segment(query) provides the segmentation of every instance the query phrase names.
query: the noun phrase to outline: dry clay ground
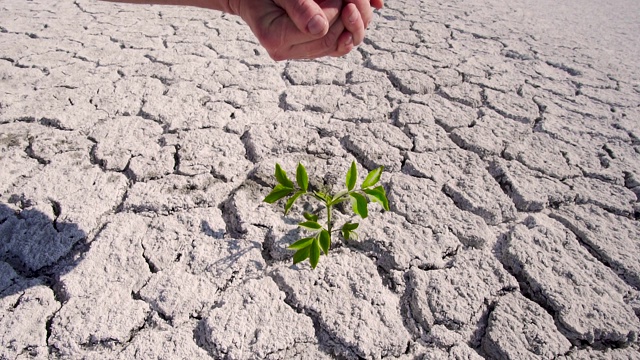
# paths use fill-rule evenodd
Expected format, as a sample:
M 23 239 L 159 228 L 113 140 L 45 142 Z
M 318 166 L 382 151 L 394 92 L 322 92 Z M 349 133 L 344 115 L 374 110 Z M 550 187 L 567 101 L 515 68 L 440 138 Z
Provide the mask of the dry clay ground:
M 367 43 L 344 58 L 273 63 L 238 18 L 196 9 L 121 5 L 85 0 L 43 1 L 1 0 L 0 9 L 0 338 L 2 359 L 560 359 L 639 359 L 640 318 L 640 90 L 637 3 L 621 0 L 605 6 L 580 0 L 546 8 L 544 3 L 459 0 L 388 1 L 368 33 Z M 307 263 L 292 267 L 287 245 L 303 235 L 297 227 L 302 205 L 283 217 L 282 206 L 260 202 L 274 184 L 273 171 L 276 161 L 292 174 L 298 161 L 306 164 L 312 184 L 341 188 L 348 165 L 356 160 L 362 181 L 367 170 L 385 165 L 382 183 L 388 192 L 391 212 L 372 204 L 370 217 L 361 222 L 358 241 L 334 240 L 332 251 L 313 272 Z M 349 208 L 336 212 L 339 224 L 353 217 Z

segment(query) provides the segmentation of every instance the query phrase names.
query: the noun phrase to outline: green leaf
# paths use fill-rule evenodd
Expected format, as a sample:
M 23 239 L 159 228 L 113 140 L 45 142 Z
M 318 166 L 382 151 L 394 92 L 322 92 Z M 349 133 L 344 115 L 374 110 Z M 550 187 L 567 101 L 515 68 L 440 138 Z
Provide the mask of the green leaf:
M 319 237 L 319 243 L 325 255 L 328 255 L 328 253 L 331 243 L 331 239 L 330 235 L 328 231 L 323 229 L 320 233 L 318 239 Z
M 292 197 L 288 199 L 285 205 L 285 209 L 284 214 L 286 215 L 288 212 L 300 195 L 304 194 L 306 192 L 301 190 L 301 191 L 296 192 Z
M 345 240 L 350 240 L 352 236 L 352 234 L 357 235 L 352 231 L 358 228 L 359 224 L 357 223 L 345 223 L 342 228 L 341 231 L 342 235 Z
M 293 264 L 296 264 L 310 257 L 310 251 L 312 247 L 313 246 L 308 246 L 306 247 L 301 249 L 296 252 L 293 257 Z
M 344 202 L 348 200 L 350 198 L 346 197 L 348 198 L 344 198 L 336 199 L 332 200 L 328 205 L 330 206 L 334 206 L 342 202 Z
M 341 190 L 333 196 L 332 201 L 333 202 L 347 194 L 348 194 L 348 190 Z
M 341 231 L 342 237 L 346 240 L 350 240 L 350 231 L 343 229 Z
M 385 190 L 382 186 L 379 186 L 373 189 L 363 189 L 363 190 L 368 196 L 371 200 L 380 203 L 384 209 L 384 210 L 389 211 L 389 205 Z
M 348 190 L 350 191 L 354 189 L 356 183 L 357 177 L 357 170 L 355 161 L 353 161 L 350 168 L 347 173 L 346 178 L 346 185 Z
M 277 181 L 284 186 L 289 188 L 293 188 L 294 186 L 293 181 L 289 180 L 286 173 L 281 167 L 278 163 L 276 163 L 275 176 Z
M 299 250 L 308 247 L 312 242 L 314 238 L 312 237 L 308 237 L 299 240 L 288 246 L 288 249 L 295 250 Z
M 301 164 L 303 163 L 299 163 L 296 172 L 296 180 L 298 184 L 298 185 L 305 193 L 308 189 L 308 176 L 305 167 Z
M 314 196 L 315 195 L 319 198 L 326 203 L 329 203 L 331 200 L 331 196 L 322 192 L 314 192 Z
M 359 224 L 360 223 L 352 223 L 348 222 L 343 225 L 343 229 L 345 229 L 349 231 L 352 231 L 358 228 Z
M 271 204 L 288 195 L 292 192 L 293 192 L 293 189 L 291 188 L 286 187 L 280 184 L 277 184 L 273 189 L 264 199 L 263 201 Z
M 364 219 L 368 216 L 367 199 L 362 195 L 358 193 L 352 193 L 350 194 L 352 205 L 353 211 Z
M 381 166 L 369 172 L 361 186 L 362 189 L 368 188 L 374 185 L 380 180 L 381 174 L 384 168 L 385 167 Z
M 304 212 L 303 215 L 304 218 L 309 221 L 317 222 L 318 218 L 318 216 L 314 214 L 308 212 Z
M 342 190 L 333 196 L 329 202 L 326 204 L 329 206 L 335 205 L 348 199 L 348 197 L 345 198 L 344 195 L 348 194 L 348 190 Z
M 311 231 L 315 230 L 319 230 L 322 229 L 322 226 L 318 223 L 315 221 L 306 221 L 298 224 L 299 226 Z
M 345 240 L 358 239 L 358 236 L 356 232 L 350 231 L 346 231 L 342 230 L 342 235 Z
M 315 269 L 318 263 L 320 255 L 320 247 L 317 239 L 314 239 L 314 240 L 310 247 L 309 261 L 310 263 L 312 268 Z

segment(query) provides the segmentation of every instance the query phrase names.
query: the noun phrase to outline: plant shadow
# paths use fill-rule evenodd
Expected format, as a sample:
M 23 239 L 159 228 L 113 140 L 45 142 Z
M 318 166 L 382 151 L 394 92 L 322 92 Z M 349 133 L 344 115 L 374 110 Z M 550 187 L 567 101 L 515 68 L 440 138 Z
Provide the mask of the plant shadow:
M 225 230 L 223 229 L 213 230 L 208 221 L 204 220 L 201 223 L 201 230 L 205 235 L 221 241 L 226 245 L 226 252 L 228 255 L 220 258 L 209 266 L 223 272 L 228 271 L 233 268 L 235 264 L 239 263 L 240 259 L 254 251 L 262 251 L 262 245 L 260 242 L 233 238 L 225 238 Z M 257 269 L 262 269 L 263 267 L 261 263 L 254 261 L 248 262 Z
M 200 228 L 203 233 L 208 236 L 217 239 L 223 239 L 225 234 L 225 229 L 222 229 L 214 230 L 211 226 L 208 221 L 202 219 Z
M 74 268 L 83 259 L 80 255 L 88 250 L 87 235 L 77 224 L 57 221 L 56 203 L 52 203 L 52 214 L 47 214 L 27 204 L 23 208 L 13 207 L 0 202 L 0 299 L 21 292 L 30 287 L 40 284 L 52 285 L 57 278 Z

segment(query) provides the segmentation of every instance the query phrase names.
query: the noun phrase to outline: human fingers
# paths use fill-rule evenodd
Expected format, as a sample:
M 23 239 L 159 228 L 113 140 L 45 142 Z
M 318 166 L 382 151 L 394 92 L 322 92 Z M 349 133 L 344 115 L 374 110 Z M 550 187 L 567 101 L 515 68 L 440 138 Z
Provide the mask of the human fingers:
M 238 13 L 249 26 L 260 43 L 275 61 L 288 59 L 287 54 L 293 45 L 306 43 L 315 39 L 315 37 L 301 31 L 297 27 L 285 10 L 272 1 L 265 0 L 253 3 L 248 6 L 238 6 Z M 341 8 L 342 0 L 325 0 L 321 4 L 324 13 L 329 19 L 338 18 Z M 249 5 L 248 2 L 239 2 L 239 4 Z
M 318 5 L 323 10 L 329 21 L 329 26 L 332 26 L 336 21 L 340 20 L 340 13 L 344 5 L 342 0 L 314 0 Z
M 377 9 L 381 9 L 384 5 L 384 1 L 382 0 L 371 0 L 371 6 L 372 6 Z
M 313 0 L 274 0 L 274 3 L 284 9 L 295 25 L 296 25 L 297 29 L 306 34 L 319 38 L 323 36 L 327 33 L 331 23 L 335 22 L 335 19 L 329 19 L 320 4 Z M 326 3 L 331 2 L 335 2 L 335 0 L 322 0 Z M 337 4 L 335 7 L 339 8 L 341 4 Z
M 371 5 L 370 0 L 345 0 L 345 3 L 351 3 L 355 5 L 360 13 L 365 30 L 373 18 L 373 9 Z
M 352 34 L 353 45 L 356 46 L 360 44 L 364 40 L 365 32 L 365 27 L 360 13 L 356 5 L 352 3 L 348 3 L 344 8 L 341 15 L 341 19 L 344 25 L 346 30 Z
M 353 36 L 350 32 L 345 30 L 339 37 L 337 41 L 337 49 L 333 52 L 328 54 L 328 56 L 337 57 L 343 56 L 349 53 L 354 47 Z
M 284 50 L 284 52 L 275 54 L 277 59 L 312 59 L 327 56 L 340 56 L 349 52 L 353 46 L 344 45 L 347 41 L 352 43 L 352 38 L 350 33 L 346 31 L 342 21 L 337 21 L 330 27 L 328 32 L 324 37 L 301 44 L 294 45 Z M 344 46 L 338 47 L 340 40 Z
M 355 47 L 353 34 L 345 28 L 344 29 L 335 42 L 334 49 L 315 57 L 327 56 L 336 57 L 340 57 L 345 55 L 352 51 Z M 342 27 L 335 27 L 335 33 L 331 36 L 335 36 L 341 28 Z

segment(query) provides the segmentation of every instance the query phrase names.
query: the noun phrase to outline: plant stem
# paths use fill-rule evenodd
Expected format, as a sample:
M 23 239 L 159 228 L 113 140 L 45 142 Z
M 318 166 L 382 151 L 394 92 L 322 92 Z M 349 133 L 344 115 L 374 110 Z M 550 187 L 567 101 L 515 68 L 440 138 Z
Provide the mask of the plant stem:
M 331 234 L 332 230 L 332 221 L 331 217 L 332 213 L 331 210 L 332 206 L 328 204 L 326 204 L 327 212 L 327 225 L 329 234 Z

